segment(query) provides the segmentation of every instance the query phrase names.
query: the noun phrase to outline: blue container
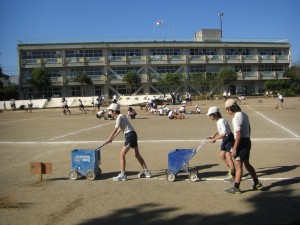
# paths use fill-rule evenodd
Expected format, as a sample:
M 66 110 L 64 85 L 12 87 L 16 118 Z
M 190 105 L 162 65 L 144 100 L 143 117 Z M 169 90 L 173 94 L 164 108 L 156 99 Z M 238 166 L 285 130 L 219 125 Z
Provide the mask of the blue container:
M 69 176 L 71 180 L 75 180 L 78 179 L 78 176 L 86 176 L 86 178 L 90 180 L 94 180 L 95 178 L 101 174 L 101 168 L 99 167 L 101 162 L 100 151 L 99 149 L 91 150 L 81 149 L 71 150 L 72 167 L 72 171 L 71 169 Z
M 186 167 L 191 158 L 196 154 L 196 150 L 194 149 L 176 149 L 174 150 L 169 152 L 168 157 L 168 173 L 172 173 L 176 175 L 181 169 L 186 169 Z

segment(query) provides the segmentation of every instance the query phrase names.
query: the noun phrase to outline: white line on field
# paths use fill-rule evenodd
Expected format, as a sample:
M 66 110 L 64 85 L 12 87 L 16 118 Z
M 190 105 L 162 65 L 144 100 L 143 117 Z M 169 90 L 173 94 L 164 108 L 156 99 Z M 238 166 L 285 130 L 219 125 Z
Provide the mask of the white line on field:
M 22 141 L 0 141 L 0 144 L 46 144 L 48 145 L 53 144 L 53 145 L 60 144 L 58 145 L 65 144 L 84 144 L 95 143 L 100 144 L 105 141 L 103 140 L 93 140 L 89 141 L 26 141 L 28 142 Z M 137 142 L 142 143 L 153 143 L 172 142 L 176 143 L 181 142 L 202 142 L 205 140 L 140 140 Z M 270 141 L 272 142 L 277 141 L 300 141 L 300 140 L 299 136 L 298 138 L 253 138 L 250 140 L 259 142 Z M 113 143 L 124 143 L 124 141 L 113 141 Z
M 78 133 L 86 131 L 97 128 L 113 123 L 115 122 L 111 122 L 109 123 L 103 124 L 93 127 L 81 130 L 74 132 L 64 135 L 49 139 L 49 141 L 50 141 L 62 138 L 68 136 Z
M 261 116 L 270 122 L 276 125 L 277 126 L 278 126 L 284 130 L 295 136 L 297 138 L 299 138 L 299 136 L 288 129 L 282 125 L 278 123 L 277 123 L 261 113 L 260 113 L 249 106 L 248 107 L 250 108 L 257 114 Z
M 290 177 L 275 178 L 277 177 L 272 178 L 268 177 L 259 177 L 259 180 L 269 181 L 273 181 L 276 180 L 274 181 L 289 180 L 300 180 L 300 178 L 298 177 L 288 178 Z M 223 181 L 224 183 L 224 178 L 221 178 L 213 177 L 211 178 L 199 178 L 198 181 Z M 153 177 L 149 179 L 146 178 L 145 180 L 166 180 L 166 178 L 164 177 Z M 244 178 L 241 180 L 252 180 L 252 178 Z M 184 180 L 188 180 L 190 179 L 186 179 Z M 200 175 L 201 177 L 201 174 Z
M 29 118 L 27 119 L 22 119 L 18 120 L 6 121 L 0 122 L 0 124 L 11 123 L 23 121 L 35 119 L 37 118 Z

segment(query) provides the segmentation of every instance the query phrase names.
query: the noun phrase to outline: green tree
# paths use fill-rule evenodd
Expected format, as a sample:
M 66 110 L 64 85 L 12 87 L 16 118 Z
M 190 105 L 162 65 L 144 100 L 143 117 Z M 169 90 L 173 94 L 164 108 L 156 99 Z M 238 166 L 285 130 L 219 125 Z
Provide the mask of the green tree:
M 49 71 L 45 68 L 35 68 L 32 72 L 31 82 L 38 90 L 41 94 L 44 94 L 44 89 L 50 86 L 51 84 L 50 77 L 51 75 Z
M 233 69 L 230 67 L 226 67 L 224 68 L 218 73 L 217 80 L 219 83 L 220 84 L 227 85 L 231 82 L 236 81 L 238 78 L 238 76 L 234 69 Z
M 4 74 L 1 66 L 0 68 L 0 78 L 7 80 L 9 79 L 9 76 Z M 0 79 L 0 88 L 3 88 L 3 83 Z
M 181 85 L 183 82 L 183 78 L 184 78 L 183 74 L 175 73 L 167 73 L 163 75 L 164 82 L 165 84 L 170 87 L 171 91 L 173 88 L 173 90 L 177 87 Z
M 297 66 L 293 66 L 285 71 L 284 73 L 284 77 L 290 78 L 291 89 L 297 94 L 299 94 L 300 92 L 300 64 L 295 65 Z
M 129 72 L 123 76 L 122 80 L 125 82 L 129 83 L 130 87 L 130 94 L 131 92 L 132 85 L 140 85 L 141 83 L 141 79 L 139 75 L 135 72 L 133 71 L 131 71 Z
M 88 85 L 94 84 L 93 83 L 91 79 L 87 74 L 86 76 L 86 73 L 81 72 L 77 74 L 74 79 L 74 82 L 78 82 L 81 83 L 81 92 L 83 96 L 85 96 L 84 91 L 84 86 L 85 84 Z

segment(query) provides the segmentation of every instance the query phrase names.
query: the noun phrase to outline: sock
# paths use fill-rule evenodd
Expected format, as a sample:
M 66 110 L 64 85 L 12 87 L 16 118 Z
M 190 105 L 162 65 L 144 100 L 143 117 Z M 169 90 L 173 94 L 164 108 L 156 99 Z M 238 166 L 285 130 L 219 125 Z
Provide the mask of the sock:
M 236 183 L 235 181 L 234 186 L 236 189 L 239 189 L 240 183 Z
M 253 178 L 254 183 L 256 186 L 259 182 L 258 178 Z
M 233 177 L 235 177 L 235 171 L 236 173 L 235 169 L 232 169 L 230 172 Z

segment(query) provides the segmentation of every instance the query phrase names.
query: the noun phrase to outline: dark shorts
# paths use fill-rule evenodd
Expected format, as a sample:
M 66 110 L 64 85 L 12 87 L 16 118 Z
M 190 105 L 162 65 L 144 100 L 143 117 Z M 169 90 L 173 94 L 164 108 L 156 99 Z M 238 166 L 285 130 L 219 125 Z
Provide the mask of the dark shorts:
M 235 160 L 242 161 L 249 160 L 250 156 L 251 145 L 251 141 L 250 138 L 241 138 L 241 139 L 237 147 L 237 151 L 236 153 Z
M 234 141 L 234 137 L 233 133 L 230 133 L 230 134 L 222 139 L 221 147 L 221 151 L 223 151 L 230 152 L 232 147 L 233 147 Z
M 137 135 L 135 131 L 131 131 L 131 132 L 125 134 L 125 141 L 124 146 L 134 148 L 134 147 L 138 147 L 137 139 L 138 141 Z

